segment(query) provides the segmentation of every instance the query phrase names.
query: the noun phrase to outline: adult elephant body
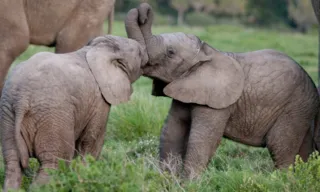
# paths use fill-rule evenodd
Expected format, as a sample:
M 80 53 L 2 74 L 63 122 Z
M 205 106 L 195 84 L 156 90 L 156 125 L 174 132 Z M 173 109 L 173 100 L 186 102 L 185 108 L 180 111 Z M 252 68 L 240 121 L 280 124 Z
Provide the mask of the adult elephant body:
M 297 154 L 301 155 L 305 161 L 315 148 L 315 144 L 320 150 L 319 129 L 312 130 L 313 122 L 317 117 L 319 109 L 319 98 L 315 84 L 304 70 L 290 57 L 280 52 L 273 50 L 261 50 L 243 53 L 222 52 L 210 46 L 193 35 L 181 33 L 175 33 L 156 35 L 152 35 L 151 29 L 152 21 L 152 8 L 144 2 L 138 9 L 129 10 L 126 21 L 126 27 L 129 38 L 135 39 L 145 46 L 149 56 L 149 62 L 143 68 L 144 75 L 153 78 L 153 95 L 160 96 L 165 96 L 173 98 L 170 110 L 160 138 L 160 158 L 164 165 L 177 166 L 170 157 L 179 158 L 184 158 L 184 172 L 189 179 L 195 177 L 204 169 L 216 150 L 222 137 L 226 137 L 239 142 L 253 146 L 267 147 L 271 154 L 276 167 L 281 168 L 293 163 Z
M 114 4 L 115 0 L 71 0 L 67 1 L 59 0 L 3 0 L 0 4 L 0 22 L 1 24 L 0 31 L 0 92 L 1 92 L 4 80 L 10 66 L 16 57 L 18 56 L 28 47 L 29 43 L 37 45 L 56 46 L 56 53 L 62 53 L 74 51 L 85 45 L 90 39 L 103 34 L 103 23 L 107 16 L 109 17 L 109 26 L 108 33 L 111 33 L 114 10 Z

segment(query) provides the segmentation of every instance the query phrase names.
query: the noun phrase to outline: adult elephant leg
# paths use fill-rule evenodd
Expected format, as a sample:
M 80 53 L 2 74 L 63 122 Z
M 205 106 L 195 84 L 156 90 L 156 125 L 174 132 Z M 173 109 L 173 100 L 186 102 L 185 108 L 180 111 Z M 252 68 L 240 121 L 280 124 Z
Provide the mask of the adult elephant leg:
M 311 126 L 311 119 L 307 119 L 301 120 L 301 117 L 306 117 L 302 114 L 295 113 L 288 113 L 283 115 L 278 118 L 274 125 L 268 133 L 266 138 L 267 140 L 267 147 L 270 152 L 276 168 L 287 168 L 291 164 L 293 164 L 295 160 L 295 156 L 300 153 L 305 161 L 308 157 L 310 151 L 312 151 L 312 145 L 309 144 L 307 140 L 309 139 L 312 140 L 312 137 L 309 137 L 309 130 Z M 305 143 L 302 142 L 306 139 Z
M 185 104 L 180 102 L 176 100 L 173 100 L 171 106 L 168 116 L 162 130 L 160 138 L 160 158 L 161 166 L 162 170 L 166 170 L 170 172 L 176 173 L 178 170 L 180 161 L 182 164 L 182 159 L 185 154 L 186 143 L 188 139 L 191 121 L 190 116 L 190 110 L 189 104 Z
M 38 131 L 35 137 L 34 142 L 35 149 L 34 149 L 36 157 L 40 163 L 40 167 L 37 175 L 35 179 L 32 183 L 32 186 L 46 184 L 50 179 L 46 169 L 57 169 L 59 160 L 64 160 L 68 162 L 73 158 L 75 149 L 74 128 L 74 119 L 69 117 L 74 113 L 68 113 L 68 114 L 64 111 L 57 111 L 55 112 L 51 112 L 51 115 L 45 116 L 43 117 L 44 121 L 43 120 L 38 128 L 39 132 Z
M 311 129 L 309 129 L 303 140 L 303 141 L 298 153 L 304 161 L 308 161 L 307 160 L 309 156 L 313 151 L 313 139 L 311 131 Z
M 29 44 L 29 30 L 24 16 L 22 16 L 17 20 L 13 20 L 17 18 L 13 17 L 12 16 L 12 20 L 1 20 L 1 13 L 0 14 L 0 20 L 1 24 L 0 31 L 0 83 L 0 95 L 2 92 L 3 84 L 9 69 L 14 60 L 22 53 L 26 50 Z M 12 14 L 11 11 L 8 15 Z M 1 12 L 1 7 L 0 11 Z
M 110 106 L 103 101 L 103 103 L 99 104 L 99 108 L 92 119 L 90 120 L 85 129 L 76 142 L 76 149 L 78 154 L 82 157 L 88 154 L 92 155 L 93 157 L 98 158 L 100 155 L 103 145 L 105 136 L 107 119 L 108 119 L 108 115 L 110 110 Z
M 112 34 L 112 30 L 114 19 L 114 5 L 113 5 L 109 13 L 108 18 L 108 34 Z
M 228 120 L 230 116 L 230 112 L 228 108 L 216 110 L 205 106 L 198 105 L 193 107 L 191 111 L 191 117 L 192 121 L 188 144 L 184 166 L 184 176 L 190 179 L 198 177 L 201 172 L 205 169 L 211 158 L 214 154 L 221 140 Z

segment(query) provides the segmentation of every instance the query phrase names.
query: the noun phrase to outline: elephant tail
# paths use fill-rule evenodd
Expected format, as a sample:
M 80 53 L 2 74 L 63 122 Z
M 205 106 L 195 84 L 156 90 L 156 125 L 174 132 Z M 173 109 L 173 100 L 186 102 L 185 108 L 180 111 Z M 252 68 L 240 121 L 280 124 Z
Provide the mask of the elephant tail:
M 20 108 L 15 111 L 16 115 L 15 122 L 15 139 L 17 144 L 17 148 L 20 156 L 20 162 L 23 169 L 24 169 L 28 168 L 29 156 L 27 146 L 25 141 L 22 135 L 21 130 L 23 119 L 25 115 L 26 111 L 24 110 L 26 109 Z

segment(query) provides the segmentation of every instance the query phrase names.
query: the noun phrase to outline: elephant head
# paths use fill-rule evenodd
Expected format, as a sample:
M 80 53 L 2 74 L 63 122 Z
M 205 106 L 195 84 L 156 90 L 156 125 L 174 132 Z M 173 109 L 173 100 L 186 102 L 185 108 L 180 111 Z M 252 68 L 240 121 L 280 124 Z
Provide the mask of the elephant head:
M 163 96 L 165 95 L 185 103 L 195 103 L 203 105 L 207 105 L 213 108 L 224 108 L 236 102 L 241 95 L 244 85 L 244 74 L 240 65 L 236 60 L 217 50 L 211 47 L 194 35 L 179 33 L 169 33 L 158 35 L 152 35 L 151 29 L 153 17 L 152 9 L 148 3 L 143 3 L 136 9 L 129 10 L 126 20 L 126 28 L 128 37 L 136 40 L 146 48 L 149 59 L 147 64 L 143 67 L 143 74 L 154 79 L 153 86 L 153 94 L 157 96 Z
M 134 40 L 110 35 L 96 37 L 87 44 L 88 50 L 86 54 L 86 59 L 89 67 L 96 81 L 105 100 L 111 104 L 117 104 L 128 101 L 132 92 L 131 84 L 139 78 L 142 72 L 141 69 L 147 61 L 147 56 L 140 44 Z

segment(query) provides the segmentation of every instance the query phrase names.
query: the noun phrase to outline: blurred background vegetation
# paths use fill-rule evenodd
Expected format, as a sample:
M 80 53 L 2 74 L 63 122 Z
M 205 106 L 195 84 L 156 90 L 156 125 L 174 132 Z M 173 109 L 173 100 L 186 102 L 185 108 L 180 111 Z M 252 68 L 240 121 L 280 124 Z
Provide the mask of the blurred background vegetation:
M 218 24 L 241 24 L 260 27 L 270 27 L 281 30 L 296 30 L 303 33 L 306 33 L 318 23 L 312 8 L 311 0 L 116 0 L 116 20 L 123 20 L 125 15 L 130 8 L 138 6 L 142 2 L 146 2 L 152 5 L 152 6 L 156 14 L 154 25 L 177 25 L 204 26 Z

